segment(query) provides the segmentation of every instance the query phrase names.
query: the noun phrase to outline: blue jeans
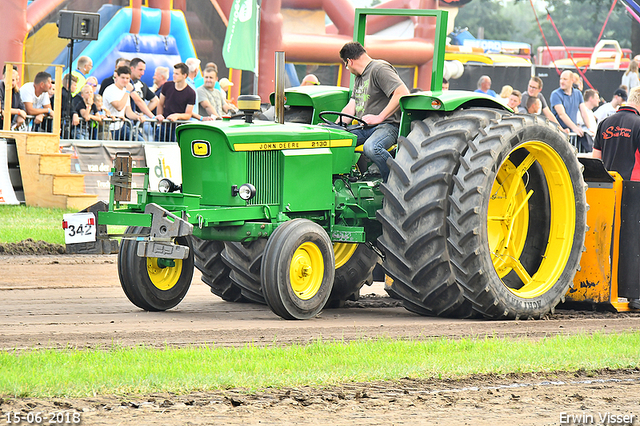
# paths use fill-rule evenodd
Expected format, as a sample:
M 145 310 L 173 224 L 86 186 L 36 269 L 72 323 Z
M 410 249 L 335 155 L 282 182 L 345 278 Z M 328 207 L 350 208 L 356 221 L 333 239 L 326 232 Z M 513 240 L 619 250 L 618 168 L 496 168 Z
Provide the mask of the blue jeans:
M 176 123 L 169 121 L 158 123 L 158 124 L 155 130 L 155 140 L 158 142 L 176 142 L 176 132 L 175 132 L 177 125 Z
M 386 182 L 390 171 L 386 163 L 391 156 L 387 149 L 397 142 L 399 131 L 398 125 L 387 123 L 382 123 L 375 126 L 364 129 L 352 131 L 357 137 L 357 145 L 364 144 L 363 151 L 366 156 L 377 165 L 384 181 Z
M 129 141 L 131 137 L 130 129 L 127 125 L 123 125 L 120 129 L 111 131 L 113 140 Z

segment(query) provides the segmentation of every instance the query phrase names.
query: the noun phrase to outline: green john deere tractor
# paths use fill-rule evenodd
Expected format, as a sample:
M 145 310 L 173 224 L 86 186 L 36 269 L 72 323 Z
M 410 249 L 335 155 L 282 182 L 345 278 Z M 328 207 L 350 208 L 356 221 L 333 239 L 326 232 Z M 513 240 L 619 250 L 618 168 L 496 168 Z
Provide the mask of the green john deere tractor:
M 181 125 L 177 130 L 183 173 L 182 187 L 164 180 L 159 191 L 146 185 L 129 204 L 131 173 L 148 173 L 148 168 L 135 169 L 126 155 L 115 158 L 110 205 L 91 209 L 97 213 L 97 225 L 128 225 L 118 256 L 118 272 L 125 294 L 136 306 L 148 310 L 167 310 L 179 304 L 190 286 L 194 265 L 215 294 L 229 302 L 265 302 L 276 314 L 287 319 L 312 318 L 327 306 L 337 306 L 358 296 L 361 286 L 371 283 L 373 269 L 379 261 L 393 282 L 389 290 L 413 313 L 451 317 L 538 318 L 552 311 L 565 295 L 580 262 L 586 227 L 585 185 L 575 153 L 565 134 L 552 124 L 536 116 L 514 114 L 490 97 L 462 91 L 441 91 L 447 13 L 443 11 L 357 9 L 355 39 L 363 42 L 366 15 L 426 15 L 437 19 L 431 90 L 401 98 L 402 119 L 388 183 L 356 166 L 359 154 L 350 119 L 341 126 L 323 124 L 332 123 L 349 98 L 348 89 L 318 86 L 288 90 L 283 123 L 253 120 L 261 100 L 247 95 L 237 101 L 246 119 Z

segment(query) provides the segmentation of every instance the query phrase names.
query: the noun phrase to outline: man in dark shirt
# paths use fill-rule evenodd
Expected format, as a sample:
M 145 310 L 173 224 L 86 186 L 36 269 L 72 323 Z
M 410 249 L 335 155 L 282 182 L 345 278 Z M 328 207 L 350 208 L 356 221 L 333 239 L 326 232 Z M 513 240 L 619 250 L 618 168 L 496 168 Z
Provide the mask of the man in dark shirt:
M 619 108 L 617 112 L 599 123 L 596 135 L 592 154 L 593 158 L 601 158 L 606 168 L 619 173 L 624 180 L 640 181 L 640 85 L 630 91 L 626 105 Z M 640 310 L 640 299 L 629 299 L 629 307 Z
M 628 97 L 627 105 L 619 107 L 617 112 L 599 123 L 594 143 L 593 157 L 602 159 L 606 168 L 618 172 L 624 180 L 640 181 L 640 88 L 632 90 Z
M 186 80 L 189 70 L 186 64 L 182 63 L 177 63 L 174 67 L 173 81 L 168 81 L 163 85 L 157 109 L 157 114 L 156 118 L 159 123 L 163 124 L 159 126 L 159 132 L 155 132 L 157 141 L 175 141 L 175 121 L 189 120 L 192 116 L 193 108 L 196 102 L 196 94 L 194 90 L 188 86 Z M 161 123 L 167 120 L 169 123 Z
M 372 59 L 361 44 L 357 42 L 349 42 L 344 45 L 340 52 L 340 57 L 348 70 L 355 75 L 355 83 L 352 97 L 348 103 L 341 112 L 356 116 L 366 122 L 369 126 L 365 129 L 354 131 L 358 138 L 358 145 L 363 144 L 363 153 L 376 164 L 385 183 L 390 172 L 386 162 L 391 156 L 386 150 L 397 142 L 400 118 L 399 100 L 401 96 L 409 94 L 409 90 L 400 78 L 394 68 L 386 61 Z
M 145 72 L 146 68 L 146 63 L 140 58 L 133 58 L 130 63 L 131 73 L 131 82 L 133 90 L 131 90 L 131 105 L 132 111 L 143 113 L 149 118 L 153 118 L 154 114 L 150 111 L 155 110 L 159 99 L 150 89 L 141 79 Z

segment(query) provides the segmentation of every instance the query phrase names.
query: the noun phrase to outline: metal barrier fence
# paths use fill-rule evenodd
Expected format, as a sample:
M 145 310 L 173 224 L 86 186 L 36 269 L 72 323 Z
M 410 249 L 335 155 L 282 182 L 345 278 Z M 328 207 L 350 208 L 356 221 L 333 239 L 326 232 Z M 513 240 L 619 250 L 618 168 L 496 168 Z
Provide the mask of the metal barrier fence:
M 569 135 L 569 141 L 571 145 L 577 149 L 578 153 L 588 153 L 592 152 L 593 148 L 593 137 L 589 140 L 582 139 L 575 133 L 571 132 Z M 587 135 L 585 132 L 585 136 Z
M 136 142 L 176 142 L 176 127 L 189 121 L 167 121 L 159 122 L 154 119 L 147 119 L 143 124 L 138 121 L 133 122 L 128 119 L 119 119 L 105 118 L 100 121 L 91 120 L 87 121 L 81 118 L 78 125 L 73 125 L 66 117 L 61 124 L 61 139 L 94 140 L 98 141 L 109 140 Z M 20 126 L 15 130 L 34 132 L 51 132 L 53 121 L 52 117 L 46 117 L 40 122 L 36 122 L 35 116 L 27 116 L 24 124 Z

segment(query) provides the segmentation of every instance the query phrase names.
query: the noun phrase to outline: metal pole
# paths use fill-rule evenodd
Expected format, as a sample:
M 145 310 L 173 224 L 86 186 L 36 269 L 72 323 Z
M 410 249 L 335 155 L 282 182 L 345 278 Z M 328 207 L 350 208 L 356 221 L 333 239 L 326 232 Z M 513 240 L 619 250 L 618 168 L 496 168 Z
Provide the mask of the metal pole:
M 69 122 L 66 123 L 67 134 L 67 138 L 71 138 L 70 132 L 71 128 L 71 114 L 72 106 L 71 83 L 72 70 L 73 54 L 73 50 L 74 40 L 70 38 L 69 49 L 68 72 L 68 101 L 66 105 L 61 106 L 66 110 L 66 115 L 68 118 Z M 63 126 L 65 126 L 65 122 L 63 114 L 61 114 Z M 61 89 L 60 93 L 62 94 L 62 89 L 64 85 L 62 81 L 58 84 L 61 84 Z M 63 133 L 64 135 L 64 128 Z
M 284 124 L 284 104 L 285 100 L 284 97 L 285 75 L 285 51 L 276 51 L 275 54 L 275 121 L 281 124 Z

